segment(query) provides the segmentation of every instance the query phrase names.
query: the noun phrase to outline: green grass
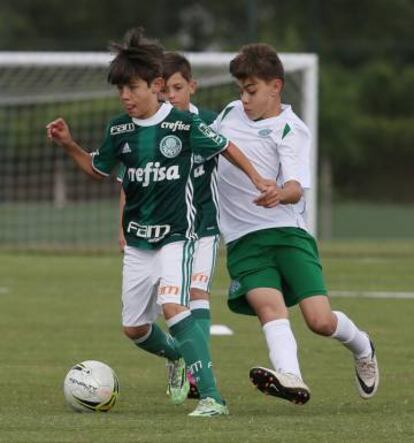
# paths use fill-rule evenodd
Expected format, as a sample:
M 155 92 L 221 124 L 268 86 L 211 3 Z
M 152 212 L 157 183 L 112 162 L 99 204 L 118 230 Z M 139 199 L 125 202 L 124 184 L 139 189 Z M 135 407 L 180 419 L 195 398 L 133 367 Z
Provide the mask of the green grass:
M 165 394 L 166 372 L 162 359 L 137 351 L 122 335 L 120 324 L 120 280 L 121 258 L 117 256 L 74 256 L 1 254 L 0 259 L 0 381 L 2 395 L 0 406 L 0 443 L 25 442 L 193 442 L 408 442 L 414 440 L 414 371 L 413 325 L 414 300 L 333 298 L 334 308 L 346 311 L 355 322 L 370 331 L 377 345 L 381 372 L 381 385 L 377 396 L 370 401 L 360 400 L 353 385 L 352 357 L 335 342 L 315 336 L 306 329 L 296 308 L 292 310 L 292 322 L 298 342 L 303 373 L 312 390 L 312 400 L 301 408 L 264 395 L 252 389 L 247 375 L 249 367 L 256 364 L 268 365 L 264 339 L 257 321 L 229 313 L 223 296 L 212 295 L 213 322 L 228 324 L 235 332 L 234 336 L 212 337 L 212 347 L 218 383 L 229 404 L 231 417 L 207 420 L 190 419 L 186 414 L 196 406 L 192 400 L 179 407 L 171 406 Z M 328 286 L 334 290 L 414 291 L 414 243 L 369 244 L 325 244 L 321 247 Z M 121 381 L 121 397 L 113 410 L 107 414 L 77 414 L 67 409 L 63 400 L 62 381 L 70 365 L 86 359 L 95 359 L 107 362 L 115 369 Z M 216 295 L 227 286 L 228 282 L 221 257 L 215 282 Z
M 336 202 L 333 206 L 333 238 L 337 239 L 344 238 L 357 238 L 362 239 L 367 238 L 380 239 L 413 238 L 414 234 L 413 226 L 414 214 L 414 209 L 413 205 L 404 204 L 391 204 L 371 202 Z

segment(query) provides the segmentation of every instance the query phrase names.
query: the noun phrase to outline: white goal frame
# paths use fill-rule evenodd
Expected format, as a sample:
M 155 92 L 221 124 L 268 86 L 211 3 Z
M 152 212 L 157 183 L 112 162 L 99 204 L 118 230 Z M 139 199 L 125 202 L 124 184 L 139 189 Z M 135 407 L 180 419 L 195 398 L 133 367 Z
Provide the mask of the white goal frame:
M 301 87 L 302 95 L 301 99 L 302 117 L 312 133 L 311 166 L 311 178 L 312 188 L 307 193 L 308 209 L 307 207 L 308 227 L 313 236 L 317 234 L 317 191 L 318 136 L 318 55 L 307 53 L 281 53 L 280 57 L 287 73 L 298 71 L 302 72 L 301 81 Z M 107 66 L 113 57 L 110 53 L 104 52 L 0 52 L 0 67 L 41 66 Z M 206 67 L 226 68 L 236 53 L 226 52 L 207 52 L 193 53 L 183 53 L 189 60 L 193 67 L 201 66 Z M 214 80 L 221 83 L 232 82 L 230 74 L 225 74 Z M 0 104 L 1 102 L 1 91 L 0 93 Z

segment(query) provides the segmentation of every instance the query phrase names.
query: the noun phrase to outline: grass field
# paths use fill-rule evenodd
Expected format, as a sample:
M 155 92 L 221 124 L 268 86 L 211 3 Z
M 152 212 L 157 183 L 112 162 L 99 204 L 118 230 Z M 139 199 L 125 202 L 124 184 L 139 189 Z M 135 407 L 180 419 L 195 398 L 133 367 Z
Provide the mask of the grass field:
M 5 443 L 54 442 L 240 442 L 414 442 L 414 358 L 413 335 L 414 299 L 332 297 L 334 308 L 347 312 L 356 323 L 369 330 L 376 343 L 381 369 L 381 385 L 377 396 L 369 402 L 359 399 L 354 386 L 352 359 L 348 352 L 333 341 L 317 337 L 306 330 L 296 309 L 292 309 L 292 322 L 299 345 L 303 374 L 312 391 L 312 400 L 303 408 L 265 396 L 251 387 L 247 374 L 252 364 L 268 365 L 263 335 L 256 320 L 228 313 L 223 294 L 228 282 L 221 257 L 219 263 L 212 300 L 213 323 L 226 324 L 234 330 L 235 336 L 212 337 L 212 347 L 218 383 L 229 404 L 231 416 L 215 419 L 190 419 L 186 414 L 196 406 L 192 400 L 179 407 L 171 406 L 165 394 L 166 371 L 162 360 L 135 349 L 121 334 L 119 315 L 120 270 L 121 258 L 115 255 L 87 256 L 1 254 L 0 265 L 0 441 Z M 323 244 L 322 253 L 329 288 L 333 290 L 353 291 L 414 292 L 414 243 L 349 243 Z M 70 365 L 86 359 L 95 359 L 107 362 L 116 370 L 121 382 L 121 398 L 109 414 L 77 414 L 67 409 L 63 401 L 62 381 Z

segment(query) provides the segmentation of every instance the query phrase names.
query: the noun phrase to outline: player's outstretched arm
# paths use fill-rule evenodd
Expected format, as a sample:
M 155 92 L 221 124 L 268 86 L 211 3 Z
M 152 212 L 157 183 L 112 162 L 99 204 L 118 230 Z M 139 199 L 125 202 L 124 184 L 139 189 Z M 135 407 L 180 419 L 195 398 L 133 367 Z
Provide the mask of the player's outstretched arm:
M 48 139 L 60 145 L 75 162 L 79 168 L 95 179 L 100 180 L 104 178 L 104 177 L 96 172 L 92 167 L 92 157 L 73 140 L 70 130 L 66 122 L 63 118 L 59 118 L 49 123 L 46 127 Z
M 249 160 L 239 148 L 234 143 L 230 142 L 226 150 L 222 152 L 223 156 L 234 165 L 239 168 L 247 175 L 258 190 L 261 191 L 261 195 L 255 201 L 256 204 L 261 206 L 270 207 L 276 206 L 279 202 L 277 195 L 279 191 L 274 180 L 264 179 L 257 171 Z

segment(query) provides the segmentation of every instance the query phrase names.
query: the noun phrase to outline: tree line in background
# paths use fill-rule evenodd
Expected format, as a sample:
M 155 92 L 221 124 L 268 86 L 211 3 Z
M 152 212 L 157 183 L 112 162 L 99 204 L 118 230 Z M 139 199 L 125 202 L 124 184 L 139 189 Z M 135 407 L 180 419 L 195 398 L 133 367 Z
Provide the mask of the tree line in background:
M 207 50 L 237 50 L 242 44 L 252 41 L 270 42 L 280 52 L 316 52 L 320 58 L 320 146 L 321 190 L 334 189 L 334 197 L 364 200 L 414 202 L 414 173 L 414 0 L 233 0 L 221 1 L 154 0 L 150 2 L 142 0 L 73 0 L 69 3 L 56 0 L 2 0 L 0 7 L 0 50 L 105 50 L 109 41 L 121 39 L 126 29 L 139 24 L 145 27 L 148 35 L 156 37 L 169 49 L 198 51 Z

